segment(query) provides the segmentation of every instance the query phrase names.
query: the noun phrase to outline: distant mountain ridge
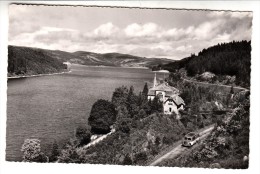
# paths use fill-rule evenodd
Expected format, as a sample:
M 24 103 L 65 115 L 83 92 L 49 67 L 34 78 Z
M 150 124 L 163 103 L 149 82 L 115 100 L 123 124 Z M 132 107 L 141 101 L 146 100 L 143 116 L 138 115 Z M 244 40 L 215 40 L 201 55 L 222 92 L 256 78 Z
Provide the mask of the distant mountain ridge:
M 115 53 L 107 53 L 103 54 L 91 52 L 83 51 L 69 52 L 57 50 L 51 50 L 35 48 L 26 47 L 22 47 L 22 48 L 26 48 L 29 50 L 36 50 L 40 52 L 43 54 L 56 59 L 63 62 L 67 62 L 78 64 L 94 66 L 106 66 L 127 67 L 146 67 L 150 68 L 156 65 L 169 63 L 175 61 L 170 59 L 162 58 L 148 58 L 135 56 L 127 54 Z M 14 47 L 18 47 L 16 46 L 11 46 Z

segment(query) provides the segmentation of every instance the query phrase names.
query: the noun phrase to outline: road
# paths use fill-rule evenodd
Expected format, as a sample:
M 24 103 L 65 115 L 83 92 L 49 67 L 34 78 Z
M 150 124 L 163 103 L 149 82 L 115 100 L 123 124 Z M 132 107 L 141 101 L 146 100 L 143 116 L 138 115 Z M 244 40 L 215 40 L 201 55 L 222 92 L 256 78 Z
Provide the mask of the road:
M 201 82 L 187 79 L 183 78 L 181 78 L 185 81 L 195 83 L 210 86 L 208 85 L 213 86 L 218 86 L 231 88 L 232 86 L 228 85 L 218 84 L 209 83 L 205 82 Z M 237 87 L 233 86 L 233 88 L 239 90 L 249 91 L 249 89 L 241 87 Z
M 86 145 L 77 149 L 78 152 L 86 149 L 90 147 L 91 146 L 93 146 L 104 140 L 106 138 L 115 132 L 115 129 L 113 129 L 107 134 L 103 135 L 96 139 L 92 141 Z
M 149 166 L 155 166 L 159 164 L 163 161 L 167 159 L 171 159 L 174 158 L 188 150 L 191 150 L 192 148 L 183 147 L 181 144 L 182 141 L 178 141 L 178 142 L 177 146 L 176 146 L 168 152 L 160 157 L 149 163 Z M 200 136 L 200 141 L 203 141 L 210 133 L 213 130 L 214 126 L 213 124 L 212 126 L 211 126 L 206 129 L 202 130 L 198 132 Z

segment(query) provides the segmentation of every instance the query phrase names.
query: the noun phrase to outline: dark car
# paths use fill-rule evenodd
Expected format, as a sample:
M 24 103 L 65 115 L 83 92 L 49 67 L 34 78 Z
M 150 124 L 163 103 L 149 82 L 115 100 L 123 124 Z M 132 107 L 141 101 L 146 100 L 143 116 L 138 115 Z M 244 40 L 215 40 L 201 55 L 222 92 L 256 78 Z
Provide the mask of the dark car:
M 182 147 L 183 146 L 189 147 L 192 146 L 199 141 L 199 134 L 198 134 L 194 132 L 189 132 L 191 133 L 186 134 L 182 143 Z

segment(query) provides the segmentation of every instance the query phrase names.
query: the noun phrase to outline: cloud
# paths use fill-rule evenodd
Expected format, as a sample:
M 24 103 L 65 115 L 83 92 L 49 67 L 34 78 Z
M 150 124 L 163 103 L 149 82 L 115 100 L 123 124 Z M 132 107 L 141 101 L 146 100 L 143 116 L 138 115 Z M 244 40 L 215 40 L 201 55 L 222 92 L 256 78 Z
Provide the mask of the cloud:
M 205 22 L 200 25 L 193 31 L 194 35 L 194 39 L 198 40 L 202 40 L 211 39 L 215 37 L 215 36 L 219 34 L 219 32 L 221 29 L 224 23 L 224 21 L 222 20 L 215 20 L 213 21 Z
M 186 28 L 174 28 L 167 30 L 164 32 L 162 32 L 162 37 L 166 39 L 167 40 L 178 41 L 185 38 L 191 38 L 192 36 L 193 31 L 194 33 L 194 26 L 190 26 Z
M 215 18 L 223 17 L 227 18 L 225 17 L 238 18 L 240 19 L 245 18 L 252 18 L 252 14 L 254 13 L 250 12 L 238 12 L 222 11 L 211 11 L 213 12 L 209 12 L 207 15 L 208 17 Z
M 216 38 L 215 39 L 216 41 L 221 42 L 229 41 L 230 39 L 230 37 L 231 35 L 227 33 L 222 33 L 224 34 L 218 34 Z
M 228 42 L 234 40 L 251 40 L 252 17 L 252 13 L 224 12 L 207 12 L 203 21 L 200 18 L 200 22 L 195 24 L 191 18 L 189 25 L 181 25 L 177 26 L 170 20 L 167 26 L 160 25 L 160 23 L 152 22 L 148 20 L 144 23 L 130 22 L 125 25 L 117 25 L 118 23 L 107 21 L 99 22 L 97 26 L 92 26 L 86 29 L 81 27 L 81 23 L 76 20 L 70 21 L 70 25 L 65 25 L 66 18 L 62 18 L 62 15 L 58 14 L 53 11 L 48 15 L 56 19 L 46 17 L 41 13 L 37 16 L 33 15 L 31 8 L 17 8 L 18 12 L 15 12 L 16 8 L 12 8 L 10 15 L 9 44 L 23 46 L 38 47 L 48 49 L 58 49 L 66 51 L 90 51 L 99 53 L 118 52 L 136 55 L 146 57 L 163 57 L 175 59 L 180 59 L 188 56 L 192 53 L 196 53 L 205 48 L 212 46 L 221 42 Z M 23 14 L 21 20 L 19 17 Z M 73 17 L 67 17 L 70 19 Z
M 189 45 L 185 46 L 187 45 L 183 45 L 178 47 L 177 46 L 176 50 L 179 51 L 183 52 L 191 49 L 192 47 L 192 45 Z
M 136 23 L 134 23 L 129 25 L 125 28 L 125 30 L 124 31 L 126 35 L 126 36 L 131 37 L 141 37 L 154 36 L 158 35 L 159 30 L 159 26 L 158 28 L 157 24 L 153 23 L 147 23 L 143 25 L 140 25 Z
M 97 36 L 102 37 L 110 37 L 115 34 L 119 31 L 119 28 L 115 26 L 110 22 L 109 23 L 103 24 L 99 26 L 99 27 L 94 30 L 94 34 Z

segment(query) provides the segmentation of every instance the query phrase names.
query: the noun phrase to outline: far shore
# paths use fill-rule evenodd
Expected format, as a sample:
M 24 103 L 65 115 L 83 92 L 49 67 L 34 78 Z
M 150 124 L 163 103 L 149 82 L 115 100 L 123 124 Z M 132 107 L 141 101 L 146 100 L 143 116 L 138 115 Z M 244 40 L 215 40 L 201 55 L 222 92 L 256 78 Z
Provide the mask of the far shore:
M 28 75 L 24 75 L 10 76 L 6 78 L 8 79 L 17 79 L 24 78 L 37 77 L 44 76 L 57 75 L 67 73 L 73 72 L 71 70 L 69 71 L 67 71 L 55 73 L 44 74 Z M 92 65 L 94 66 L 89 65 L 77 64 L 73 63 L 70 65 L 78 66 L 93 67 L 99 67 L 103 68 L 101 67 L 108 68 L 129 68 L 144 69 L 150 69 L 147 67 L 137 67 L 121 66 L 110 66 L 98 65 L 100 66 Z
M 134 66 L 133 67 L 129 66 L 112 66 L 98 65 L 88 65 L 80 64 L 72 63 L 71 65 L 81 66 L 90 67 L 99 67 L 103 68 L 101 67 L 108 68 L 129 68 L 144 69 L 150 69 L 148 67 Z
M 54 73 L 44 74 L 30 75 L 25 75 L 21 76 L 17 75 L 18 76 L 12 76 L 6 78 L 8 79 L 16 79 L 25 78 L 36 77 L 45 76 L 56 75 L 68 73 L 72 72 L 70 71 L 65 71 L 63 72 Z

